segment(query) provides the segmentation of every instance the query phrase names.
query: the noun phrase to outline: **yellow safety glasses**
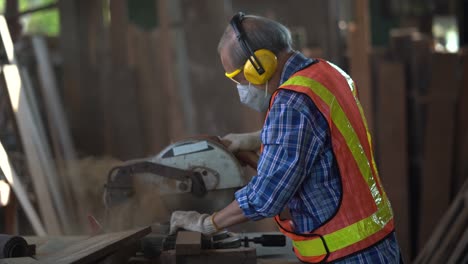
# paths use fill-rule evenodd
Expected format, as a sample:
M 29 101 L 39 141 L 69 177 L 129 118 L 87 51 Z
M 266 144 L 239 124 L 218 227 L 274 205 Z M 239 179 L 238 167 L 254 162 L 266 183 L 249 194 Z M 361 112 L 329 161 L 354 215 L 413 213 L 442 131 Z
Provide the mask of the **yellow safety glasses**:
M 238 68 L 240 69 L 236 69 L 235 71 L 228 73 L 227 71 L 225 74 L 226 78 L 227 77 L 237 84 L 240 84 L 240 82 L 234 79 L 242 70 L 242 68 Z

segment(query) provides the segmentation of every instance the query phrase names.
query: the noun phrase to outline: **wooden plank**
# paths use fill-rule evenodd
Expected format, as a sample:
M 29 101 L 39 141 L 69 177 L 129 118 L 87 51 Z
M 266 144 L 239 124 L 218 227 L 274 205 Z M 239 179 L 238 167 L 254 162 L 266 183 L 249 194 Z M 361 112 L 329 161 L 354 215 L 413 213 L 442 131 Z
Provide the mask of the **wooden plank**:
M 109 149 L 111 155 L 125 160 L 140 157 L 144 155 L 144 145 L 141 127 L 141 115 L 138 109 L 138 99 L 135 71 L 128 66 L 129 61 L 128 42 L 128 31 L 127 2 L 124 0 L 115 0 L 110 2 L 111 22 L 110 29 L 111 44 L 110 42 L 111 53 L 110 68 L 106 69 L 110 82 L 105 83 L 103 88 L 103 100 L 105 108 L 106 135 L 111 138 Z
M 432 72 L 429 89 L 430 99 L 427 111 L 427 118 L 424 149 L 424 158 L 421 181 L 421 201 L 419 239 L 419 248 L 421 248 L 427 240 L 450 203 L 450 198 L 453 152 L 455 121 L 455 104 L 458 88 L 457 74 L 458 64 L 458 56 L 454 54 L 442 54 L 434 53 L 432 56 L 431 68 Z
M 18 205 L 16 197 L 14 193 L 9 192 L 9 199 L 8 203 L 5 207 L 4 213 L 5 217 L 4 224 L 5 225 L 4 232 L 6 234 L 18 234 Z M 0 182 L 2 182 L 6 184 L 2 179 Z
M 427 102 L 427 96 L 430 77 L 430 67 L 432 44 L 432 40 L 420 33 L 412 32 L 408 39 L 409 43 L 399 48 L 395 47 L 394 53 L 403 52 L 402 57 L 409 51 L 409 66 L 407 82 L 408 86 L 408 120 L 412 120 L 408 124 L 408 132 L 409 178 L 410 192 L 409 196 L 411 229 L 410 235 L 411 239 L 412 259 L 416 256 L 418 245 L 418 239 L 419 225 L 421 216 L 419 212 L 420 204 L 420 186 L 423 163 L 424 140 L 425 126 L 426 121 L 425 117 Z
M 195 132 L 196 124 L 195 116 L 197 115 L 197 110 L 194 105 L 192 89 L 192 83 L 190 79 L 190 64 L 187 43 L 186 29 L 183 28 L 183 18 L 182 1 L 178 0 L 167 1 L 168 15 L 163 17 L 170 20 L 166 21 L 171 25 L 177 25 L 169 27 L 172 39 L 171 43 L 173 47 L 175 55 L 173 68 L 176 85 L 181 106 L 184 124 L 186 129 L 185 133 L 192 136 Z
M 145 144 L 144 149 L 145 155 L 153 155 L 163 149 L 166 145 L 170 143 L 169 131 L 167 126 L 171 121 L 168 115 L 167 91 L 160 85 L 155 86 L 155 84 L 160 83 L 163 77 L 161 73 L 163 68 L 162 59 L 154 48 L 157 46 L 161 39 L 160 33 L 157 29 L 149 32 L 142 31 L 134 26 L 130 26 L 130 30 L 132 37 L 136 40 L 132 46 L 135 54 L 135 68 L 138 86 L 138 102 L 139 110 L 142 116 L 142 132 Z M 148 120 L 154 120 L 153 122 Z
M 201 250 L 201 233 L 197 232 L 185 231 L 179 231 L 177 234 L 176 243 L 175 245 L 176 255 L 191 255 L 200 254 Z
M 81 119 L 80 106 L 82 103 L 81 89 L 83 80 L 83 71 L 81 65 L 86 57 L 84 56 L 82 50 L 86 48 L 83 44 L 79 29 L 80 21 L 79 19 L 80 15 L 78 11 L 78 1 L 59 1 L 58 4 L 60 16 L 60 48 L 63 61 L 63 85 L 64 103 L 67 107 L 70 122 L 75 137 L 79 140 L 81 139 L 82 130 L 80 119 Z
M 62 223 L 66 228 L 65 232 L 69 232 L 68 228 L 70 219 L 68 216 L 67 210 L 68 206 L 64 202 L 64 193 L 62 190 L 60 182 L 61 177 L 59 177 L 50 147 L 47 133 L 42 121 L 41 111 L 37 100 L 37 96 L 28 69 L 24 66 L 18 65 L 22 82 L 22 90 L 24 91 L 27 102 L 30 104 L 31 120 L 30 127 L 36 131 L 28 132 L 32 139 L 31 139 L 35 144 L 35 149 L 42 171 L 43 169 L 50 193 L 57 211 L 56 211 L 59 218 L 59 223 Z
M 403 63 L 382 61 L 378 66 L 378 91 L 376 125 L 379 165 L 379 169 L 385 189 L 391 202 L 395 215 L 395 227 L 404 260 L 409 261 L 410 255 L 410 221 L 409 214 L 410 210 L 409 197 L 409 182 L 407 170 L 408 166 L 407 161 L 407 122 L 406 89 L 404 67 Z
M 202 250 L 200 254 L 196 255 L 184 255 L 186 256 L 177 255 L 175 250 L 163 251 L 157 263 L 161 263 L 194 264 L 210 264 L 214 263 L 233 264 L 243 263 L 246 264 L 253 264 L 257 263 L 256 249 L 252 247 L 245 248 L 244 246 L 239 248 L 229 249 L 222 249 Z
M 41 262 L 46 263 L 66 264 L 67 263 L 92 263 L 108 255 L 121 249 L 122 246 L 134 243 L 151 232 L 151 227 L 146 227 L 133 230 L 114 233 L 110 233 L 91 237 L 85 240 L 75 243 L 64 249 L 40 260 Z
M 465 229 L 465 230 L 462 235 L 460 240 L 456 245 L 454 250 L 449 258 L 447 263 L 449 264 L 466 263 L 467 253 L 466 248 L 467 250 L 468 244 L 468 229 Z M 462 260 L 464 256 L 465 260 Z
M 452 250 L 454 250 L 457 245 L 463 234 L 466 229 L 466 223 L 468 223 L 468 210 L 465 204 L 461 211 L 453 223 L 452 222 L 448 231 L 445 235 L 443 240 L 439 241 L 438 246 L 435 251 L 433 255 L 430 259 L 430 263 L 436 264 L 439 263 L 444 263 L 451 256 Z
M 64 207 L 57 209 L 65 213 L 65 218 L 63 221 L 64 227 L 71 226 L 72 219 L 76 219 L 79 214 L 78 212 L 82 212 L 79 198 L 82 191 L 79 176 L 79 168 L 71 168 L 71 162 L 77 160 L 63 106 L 59 97 L 55 74 L 50 59 L 46 41 L 43 37 L 36 36 L 32 38 L 33 49 L 37 60 L 39 79 L 41 83 L 41 89 L 47 116 L 48 124 L 54 150 L 54 155 L 59 168 L 62 168 L 61 173 L 61 177 L 58 176 L 64 196 Z
M 0 264 L 26 264 L 41 263 L 38 261 L 33 258 L 29 257 L 21 257 L 17 258 L 8 258 L 0 259 Z
M 104 95 L 101 90 L 96 72 L 96 67 L 104 68 L 107 62 L 105 58 L 110 49 L 102 43 L 107 36 L 103 31 L 104 23 L 102 18 L 103 12 L 102 4 L 103 0 L 82 0 L 78 1 L 58 1 L 60 16 L 60 52 L 63 59 L 62 65 L 63 69 L 63 100 L 70 126 L 71 133 L 76 142 L 79 142 L 79 150 L 88 155 L 98 155 L 109 154 L 104 151 L 105 136 L 107 132 L 102 129 L 104 122 L 104 116 L 101 109 L 102 105 L 101 99 Z M 104 76 L 110 79 L 112 77 Z
M 83 241 L 90 236 L 75 236 L 68 235 L 64 236 L 25 236 L 24 238 L 28 243 L 28 245 L 36 245 L 36 254 L 33 256 L 37 259 L 42 259 L 46 257 L 56 253 L 78 242 Z
M 424 247 L 420 252 L 417 257 L 414 261 L 415 264 L 424 264 L 428 263 L 438 248 L 441 241 L 447 239 L 447 235 L 452 225 L 460 214 L 464 206 L 466 207 L 466 202 L 464 201 L 466 198 L 466 193 L 468 193 L 468 181 L 466 181 L 462 187 L 447 211 L 442 218 L 434 230 L 429 240 L 425 243 Z
M 4 175 L 14 192 L 26 215 L 32 226 L 35 233 L 40 236 L 44 236 L 46 233 L 45 229 L 37 213 L 33 206 L 29 200 L 27 191 L 26 191 L 21 182 L 15 171 L 13 166 L 10 161 L 1 141 L 0 142 L 0 167 Z
M 458 103 L 457 114 L 457 133 L 455 141 L 455 173 L 453 182 L 452 187 L 452 194 L 458 193 L 460 187 L 468 178 L 468 162 L 466 162 L 468 159 L 468 50 L 464 50 L 462 54 L 462 63 L 461 74 L 462 78 L 460 88 L 460 94 Z
M 137 254 L 134 254 L 141 248 L 140 243 L 140 241 L 135 241 L 137 242 L 128 243 L 122 246 L 119 250 L 100 260 L 99 261 L 100 264 L 128 264 L 129 259 Z
M 157 56 L 161 57 L 163 66 L 162 73 L 161 88 L 166 89 L 170 124 L 168 124 L 169 133 L 172 137 L 172 139 L 182 138 L 187 136 L 186 129 L 186 124 L 182 121 L 186 118 L 183 117 L 182 106 L 180 95 L 177 91 L 177 86 L 174 73 L 175 67 L 174 63 L 175 59 L 174 55 L 173 36 L 170 27 L 171 19 L 169 10 L 170 6 L 170 0 L 159 0 L 156 7 L 157 16 L 159 19 L 160 41 Z
M 410 167 L 413 181 L 420 171 L 422 166 L 423 147 L 424 143 L 422 135 L 425 130 L 424 124 L 425 116 L 425 107 L 427 103 L 427 96 L 429 83 L 431 74 L 429 65 L 431 61 L 432 40 L 410 29 L 407 36 L 400 36 L 400 43 L 395 45 L 393 52 L 395 54 L 401 51 L 399 58 L 403 59 L 409 66 L 407 84 L 408 82 L 409 110 L 409 120 L 411 120 L 408 127 L 409 139 Z M 418 184 L 414 184 L 414 189 L 418 188 Z
M 4 9 L 5 15 L 7 18 L 9 28 L 12 38 L 15 43 L 22 34 L 22 26 L 20 22 L 19 17 L 14 17 L 14 16 L 10 18 L 10 16 L 18 13 L 19 9 L 19 1 L 17 0 L 7 0 L 3 3 L 5 4 Z
M 340 7 L 343 8 L 342 5 L 344 5 L 343 1 L 335 0 L 326 1 L 328 11 L 327 14 L 327 32 L 326 36 L 327 40 L 327 45 L 325 48 L 328 60 L 339 66 L 343 66 L 342 45 L 343 45 L 342 40 L 340 36 L 341 31 L 338 25 L 338 22 L 340 19 L 341 14 L 339 13 Z M 317 58 L 321 58 L 324 56 L 310 56 Z
M 45 168 L 44 158 L 42 150 L 45 148 L 42 144 L 35 125 L 32 112 L 24 90 L 19 71 L 13 51 L 13 46 L 4 17 L 0 15 L 0 25 L 1 37 L 9 60 L 12 64 L 3 66 L 3 77 L 5 80 L 14 114 L 18 125 L 21 139 L 23 143 L 23 147 L 26 154 L 29 171 L 31 173 L 34 186 L 39 203 L 39 207 L 48 232 L 55 234 L 60 234 L 61 232 L 53 201 L 50 195 L 50 191 L 55 194 L 55 190 L 49 190 L 47 183 L 53 182 L 46 177 L 52 176 L 46 173 Z
M 368 0 L 356 0 L 354 7 L 354 25 L 348 33 L 349 35 L 348 43 L 350 60 L 350 74 L 356 84 L 360 102 L 367 120 L 368 126 L 371 133 L 373 132 L 374 115 L 373 106 L 373 92 L 371 88 L 370 70 L 370 41 L 369 10 Z

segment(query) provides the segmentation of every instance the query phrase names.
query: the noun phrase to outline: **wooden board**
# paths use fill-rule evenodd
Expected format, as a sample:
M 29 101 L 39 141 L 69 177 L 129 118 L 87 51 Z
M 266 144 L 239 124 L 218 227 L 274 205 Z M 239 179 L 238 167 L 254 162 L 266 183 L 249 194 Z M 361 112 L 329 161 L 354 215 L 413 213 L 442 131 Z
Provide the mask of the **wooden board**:
M 462 78 L 460 88 L 460 93 L 457 110 L 457 118 L 456 122 L 457 126 L 457 131 L 455 149 L 455 173 L 452 186 L 452 196 L 458 192 L 461 186 L 468 178 L 468 108 L 468 50 L 464 50 L 462 57 L 462 65 L 461 74 Z
M 448 207 L 450 202 L 451 179 L 452 172 L 453 152 L 455 121 L 455 104 L 458 88 L 457 72 L 458 66 L 458 56 L 454 54 L 441 54 L 435 53 L 432 55 L 431 70 L 432 71 L 429 89 L 429 103 L 427 107 L 427 119 L 424 142 L 424 159 L 421 180 L 421 195 L 419 235 L 419 249 L 423 246 L 436 226 L 436 225 Z
M 151 232 L 151 228 L 148 227 L 138 229 L 114 233 L 110 233 L 91 237 L 85 240 L 76 243 L 56 253 L 39 260 L 45 263 L 55 263 L 59 264 L 72 263 L 92 263 L 116 251 L 121 250 L 123 246 L 130 245 Z
M 48 126 L 55 159 L 61 166 L 57 166 L 61 176 L 56 178 L 63 194 L 63 202 L 59 203 L 57 207 L 58 212 L 63 212 L 62 224 L 65 230 L 71 233 L 70 227 L 74 225 L 72 219 L 76 219 L 78 214 L 74 209 L 80 206 L 79 201 L 79 195 L 75 195 L 82 190 L 80 183 L 79 172 L 76 168 L 69 167 L 67 162 L 73 161 L 77 159 L 65 115 L 65 112 L 61 100 L 59 96 L 57 82 L 46 41 L 44 37 L 36 36 L 32 38 L 32 43 L 38 67 L 37 68 L 42 93 L 44 100 L 45 111 L 47 116 Z M 82 210 L 77 211 L 82 213 Z
M 188 136 L 186 124 L 183 121 L 187 119 L 184 115 L 181 96 L 178 90 L 175 69 L 175 45 L 173 37 L 173 32 L 171 32 L 171 18 L 171 6 L 174 1 L 164 0 L 157 1 L 156 12 L 156 16 L 159 17 L 159 24 L 160 39 L 156 56 L 159 56 L 161 62 L 164 66 L 161 70 L 162 74 L 161 85 L 159 89 L 165 89 L 167 104 L 169 121 L 168 128 L 172 140 L 182 138 Z
M 33 229 L 36 234 L 42 236 L 46 234 L 46 231 L 34 207 L 28 197 L 28 194 L 25 188 L 21 182 L 10 161 L 1 141 L 0 142 L 0 158 L 3 162 L 0 163 L 0 168 L 4 174 L 5 177 L 9 183 L 14 192 L 16 197 L 21 205 L 27 217 L 30 222 Z M 14 212 L 15 214 L 18 212 Z
M 175 245 L 176 255 L 191 255 L 200 254 L 201 250 L 201 233 L 197 232 L 183 231 L 179 231 L 177 234 L 176 244 Z
M 111 64 L 108 72 L 105 72 L 109 81 L 104 84 L 103 88 L 104 119 L 106 130 L 105 135 L 110 138 L 109 144 L 107 148 L 114 157 L 125 160 L 138 158 L 144 155 L 144 144 L 141 127 L 142 120 L 141 115 L 138 109 L 138 97 L 135 71 L 128 66 L 129 61 L 128 42 L 128 29 L 127 2 L 123 0 L 110 1 L 110 10 L 112 18 L 110 26 L 110 36 Z M 156 122 L 152 120 L 150 122 Z
M 423 249 L 419 253 L 417 257 L 414 261 L 415 264 L 424 264 L 428 263 L 432 260 L 434 260 L 434 255 L 438 253 L 440 249 L 444 251 L 443 252 L 447 253 L 447 249 L 441 249 L 441 244 L 448 240 L 453 239 L 447 235 L 453 228 L 454 224 L 462 213 L 467 210 L 467 205 L 466 196 L 468 193 L 468 181 L 466 181 L 462 187 L 447 211 L 444 215 L 441 220 L 437 225 L 432 234 L 429 240 L 425 244 Z
M 41 263 L 33 258 L 27 257 L 21 257 L 19 258 L 10 258 L 0 259 L 0 264 L 26 264 Z
M 105 66 L 109 49 L 103 43 L 107 35 L 103 30 L 104 25 L 102 0 L 83 0 L 79 1 L 58 1 L 60 16 L 60 52 L 62 59 L 63 78 L 62 88 L 63 100 L 72 135 L 80 152 L 90 155 L 102 155 L 111 153 L 104 153 L 104 146 L 105 132 L 103 128 L 104 118 L 101 108 L 102 88 L 99 84 L 99 76 L 96 72 Z
M 160 257 L 160 262 L 155 263 L 180 264 L 213 264 L 211 263 L 236 264 L 240 263 L 249 264 L 256 264 L 256 249 L 251 247 L 247 248 L 241 247 L 240 248 L 228 249 L 206 250 L 202 250 L 200 254 L 196 255 L 192 255 L 182 256 L 176 254 L 175 250 L 163 251 Z
M 168 114 L 168 109 L 167 92 L 160 83 L 163 77 L 161 72 L 164 67 L 161 56 L 157 52 L 156 48 L 161 39 L 161 36 L 158 30 L 147 32 L 142 31 L 134 26 L 130 26 L 129 31 L 133 40 L 132 45 L 134 56 L 136 75 L 138 87 L 138 106 L 142 117 L 141 120 L 142 134 L 145 142 L 144 149 L 145 155 L 153 155 L 161 150 L 170 143 L 169 130 L 167 126 L 171 121 Z
M 378 75 L 377 87 L 378 91 L 376 125 L 377 141 L 376 143 L 378 151 L 377 155 L 380 174 L 385 189 L 391 202 L 394 213 L 396 232 L 398 237 L 401 250 L 405 260 L 409 262 L 410 252 L 410 221 L 409 214 L 410 208 L 409 197 L 407 153 L 407 121 L 406 90 L 404 68 L 404 64 L 397 62 L 390 62 L 382 61 L 378 66 Z
M 350 74 L 356 84 L 360 102 L 367 120 L 368 126 L 371 133 L 373 132 L 374 112 L 373 104 L 374 96 L 371 85 L 370 72 L 370 59 L 369 55 L 370 47 L 370 41 L 369 8 L 368 0 L 355 0 L 354 12 L 355 24 L 353 28 L 348 32 L 349 36 L 348 42 L 350 61 Z

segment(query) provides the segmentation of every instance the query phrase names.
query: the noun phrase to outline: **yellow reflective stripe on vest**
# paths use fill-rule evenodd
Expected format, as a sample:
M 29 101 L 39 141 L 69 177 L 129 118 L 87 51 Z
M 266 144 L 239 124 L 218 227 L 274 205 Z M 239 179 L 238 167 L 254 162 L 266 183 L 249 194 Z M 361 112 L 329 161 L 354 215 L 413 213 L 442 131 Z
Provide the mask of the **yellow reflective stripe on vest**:
M 368 141 L 370 148 L 371 156 L 371 160 L 373 168 L 378 177 L 378 174 L 379 176 L 377 169 L 374 159 L 373 149 L 371 137 L 368 126 L 366 118 L 364 114 L 363 109 L 357 97 L 357 93 L 356 89 L 355 84 L 351 77 L 339 67 L 331 62 L 327 61 L 327 63 L 335 69 L 341 74 L 348 84 L 349 87 L 352 92 L 354 98 L 358 108 L 365 127 Z
M 380 192 L 379 192 L 374 179 L 371 175 L 372 175 L 370 164 L 366 156 L 362 145 L 349 120 L 333 94 L 319 82 L 309 78 L 301 76 L 294 76 L 282 85 L 296 85 L 303 86 L 312 90 L 316 94 L 329 106 L 332 120 L 344 138 L 348 147 L 352 153 L 353 157 L 354 157 L 360 171 L 371 190 L 372 195 L 377 204 L 381 202 Z
M 380 207 L 377 212 L 370 216 L 346 227 L 324 236 L 328 248 L 330 252 L 334 252 L 363 240 L 379 231 L 391 220 L 392 216 L 391 210 L 388 206 L 388 203 L 383 203 L 383 206 Z M 326 251 L 321 240 L 319 239 L 313 239 L 315 240 L 296 241 L 292 241 L 294 246 L 302 256 L 308 257 L 325 255 Z
M 365 154 L 363 147 L 348 118 L 333 94 L 328 89 L 318 82 L 312 79 L 301 76 L 294 76 L 283 84 L 283 86 L 292 85 L 302 86 L 310 89 L 326 103 L 330 109 L 331 119 L 345 139 L 346 143 L 352 154 L 364 179 L 369 187 L 370 192 L 378 208 L 377 212 L 370 216 L 346 227 L 324 236 L 324 238 L 330 251 L 333 252 L 358 242 L 381 230 L 392 218 L 392 212 L 385 194 L 381 196 L 376 184 L 374 177 L 372 176 L 371 165 Z M 315 240 L 297 241 L 293 241 L 293 244 L 302 256 L 317 256 L 327 254 L 320 239 Z

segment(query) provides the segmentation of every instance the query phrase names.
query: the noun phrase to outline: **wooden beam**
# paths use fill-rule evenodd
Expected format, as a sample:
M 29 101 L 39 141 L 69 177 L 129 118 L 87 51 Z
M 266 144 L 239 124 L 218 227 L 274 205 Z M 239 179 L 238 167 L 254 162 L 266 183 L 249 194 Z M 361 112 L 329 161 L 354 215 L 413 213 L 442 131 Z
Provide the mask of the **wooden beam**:
M 3 218 L 5 219 L 4 226 L 5 224 L 4 233 L 7 234 L 18 234 L 18 205 L 16 197 L 14 193 L 10 192 L 9 195 L 8 203 L 5 207 L 4 213 L 5 217 Z M 2 182 L 4 183 L 3 179 Z
M 159 0 L 156 7 L 157 17 L 159 17 L 159 29 L 161 36 L 160 46 L 158 55 L 162 58 L 163 64 L 165 66 L 162 70 L 163 77 L 161 85 L 162 89 L 166 89 L 167 93 L 167 105 L 169 112 L 170 119 L 169 128 L 170 134 L 173 140 L 187 136 L 185 127 L 183 113 L 181 110 L 181 100 L 180 95 L 177 91 L 177 85 L 175 80 L 174 49 L 173 37 L 170 26 L 171 20 L 169 9 L 170 10 L 170 0 Z
M 84 0 L 76 1 L 68 0 L 58 2 L 60 17 L 60 50 L 63 61 L 63 84 L 63 100 L 69 122 L 71 133 L 76 142 L 80 142 L 76 146 L 81 152 L 87 155 L 101 155 L 108 154 L 104 150 L 106 131 L 102 128 L 105 124 L 105 119 L 102 109 L 103 105 L 102 101 L 103 93 L 99 81 L 98 69 L 104 68 L 109 63 L 106 59 L 110 49 L 102 43 L 107 37 L 103 29 L 104 26 L 102 0 Z M 105 76 L 110 79 L 110 76 Z
M 447 236 L 447 235 L 452 227 L 453 223 L 457 221 L 461 213 L 467 209 L 466 196 L 468 192 L 468 181 L 466 181 L 461 188 L 459 192 L 450 206 L 436 226 L 433 231 L 430 238 L 427 241 L 415 260 L 414 259 L 414 264 L 419 264 L 436 263 L 431 261 L 439 249 L 442 242 L 451 238 Z
M 103 84 L 103 100 L 105 107 L 106 136 L 110 138 L 110 145 L 108 148 L 113 156 L 125 160 L 140 157 L 144 155 L 144 145 L 142 128 L 142 116 L 139 110 L 136 78 L 136 74 L 133 68 L 129 67 L 129 56 L 128 45 L 129 37 L 127 6 L 127 0 L 112 0 L 110 4 L 111 19 L 110 30 L 111 63 L 109 68 L 105 73 L 110 80 Z
M 113 233 L 109 233 L 91 237 L 82 241 L 73 244 L 44 258 L 38 259 L 42 263 L 55 263 L 59 264 L 72 263 L 80 264 L 89 263 L 94 263 L 103 258 L 122 249 L 121 247 L 133 244 L 134 243 L 151 232 L 150 226 L 138 229 Z
M 432 55 L 431 70 L 432 74 L 429 86 L 429 103 L 427 107 L 427 119 L 425 132 L 424 151 L 424 160 L 422 169 L 421 186 L 421 193 L 419 241 L 421 248 L 436 226 L 437 223 L 448 207 L 450 203 L 451 180 L 452 178 L 455 126 L 455 105 L 458 89 L 457 71 L 459 66 L 459 57 L 455 54 L 448 54 L 434 53 Z
M 369 54 L 371 46 L 370 37 L 369 10 L 368 0 L 354 0 L 354 24 L 350 29 L 348 42 L 350 61 L 350 74 L 356 84 L 359 98 L 365 114 L 370 132 L 373 133 L 374 111 L 373 106 L 374 95 L 371 87 L 370 70 L 370 61 Z
M 410 261 L 410 219 L 409 214 L 410 210 L 409 195 L 409 191 L 407 142 L 407 121 L 406 90 L 404 66 L 403 63 L 382 61 L 378 66 L 378 79 L 377 84 L 378 93 L 376 123 L 376 133 L 379 165 L 379 169 L 385 189 L 391 202 L 395 215 L 395 221 L 396 231 L 402 253 L 406 261 Z
M 14 42 L 21 36 L 22 30 L 22 26 L 20 22 L 18 17 L 15 17 L 9 18 L 11 14 L 12 15 L 17 14 L 19 11 L 19 1 L 17 0 L 6 0 L 5 3 L 4 10 L 6 18 L 7 19 L 10 32 L 12 38 Z
M 0 168 L 2 171 L 16 196 L 33 228 L 33 229 L 38 236 L 42 236 L 46 235 L 46 231 L 42 223 L 33 206 L 29 200 L 27 192 L 23 186 L 20 179 L 17 175 L 11 162 L 5 150 L 1 141 L 0 142 Z
M 47 181 L 48 186 L 59 220 L 65 228 L 65 232 L 69 232 L 70 223 L 71 223 L 69 212 L 73 207 L 66 205 L 64 193 L 61 184 L 60 185 L 61 177 L 58 173 L 49 144 L 48 136 L 44 124 L 43 126 L 41 111 L 38 105 L 36 93 L 28 69 L 24 66 L 18 65 L 22 83 L 22 89 L 30 106 L 31 116 L 31 123 L 29 124 L 34 131 L 28 132 L 32 138 L 31 140 L 35 143 L 35 151 L 37 152 L 37 156 Z
M 19 257 L 17 258 L 8 258 L 0 259 L 0 264 L 28 264 L 41 263 L 33 258 L 29 257 Z
M 239 247 L 241 248 L 225 249 L 218 249 L 202 250 L 200 254 L 196 255 L 186 255 L 182 256 L 177 254 L 175 250 L 171 250 L 163 251 L 159 259 L 160 263 L 166 263 L 171 264 L 175 263 L 180 264 L 205 264 L 212 263 L 235 264 L 241 263 L 246 264 L 253 264 L 257 263 L 257 259 L 256 250 L 254 247 Z M 298 260 L 295 260 L 289 264 L 296 264 Z M 272 261 L 267 263 L 277 263 Z M 279 262 L 280 264 L 285 262 Z
M 462 61 L 461 75 L 462 77 L 460 88 L 460 93 L 457 110 L 457 132 L 455 142 L 455 173 L 452 186 L 452 196 L 458 192 L 460 187 L 468 178 L 468 106 L 468 50 L 464 50 L 461 57 Z
M 160 82 L 164 77 L 161 73 L 165 67 L 162 62 L 162 58 L 158 53 L 159 49 L 154 49 L 161 41 L 161 36 L 159 30 L 153 30 L 149 32 L 145 32 L 134 26 L 130 26 L 132 37 L 135 40 L 132 46 L 134 54 L 134 64 L 138 86 L 138 104 L 140 113 L 142 113 L 142 132 L 145 144 L 144 149 L 145 155 L 153 155 L 163 149 L 170 141 L 168 125 L 171 121 L 169 115 L 167 97 L 167 90 L 160 86 L 155 88 L 155 84 Z M 157 120 L 157 122 L 146 122 L 149 120 Z
M 67 218 L 63 226 L 71 226 L 72 220 L 77 219 L 79 212 L 83 212 L 80 202 L 79 197 L 84 197 L 82 186 L 79 177 L 79 167 L 72 167 L 72 162 L 76 161 L 77 159 L 65 115 L 65 112 L 58 94 L 58 89 L 55 76 L 50 59 L 46 41 L 43 37 L 35 36 L 32 40 L 33 47 L 37 62 L 39 79 L 41 83 L 42 93 L 47 116 L 49 131 L 51 135 L 55 158 L 61 169 L 61 176 L 59 179 L 65 198 L 64 204 L 67 207 L 60 209 L 68 211 Z

